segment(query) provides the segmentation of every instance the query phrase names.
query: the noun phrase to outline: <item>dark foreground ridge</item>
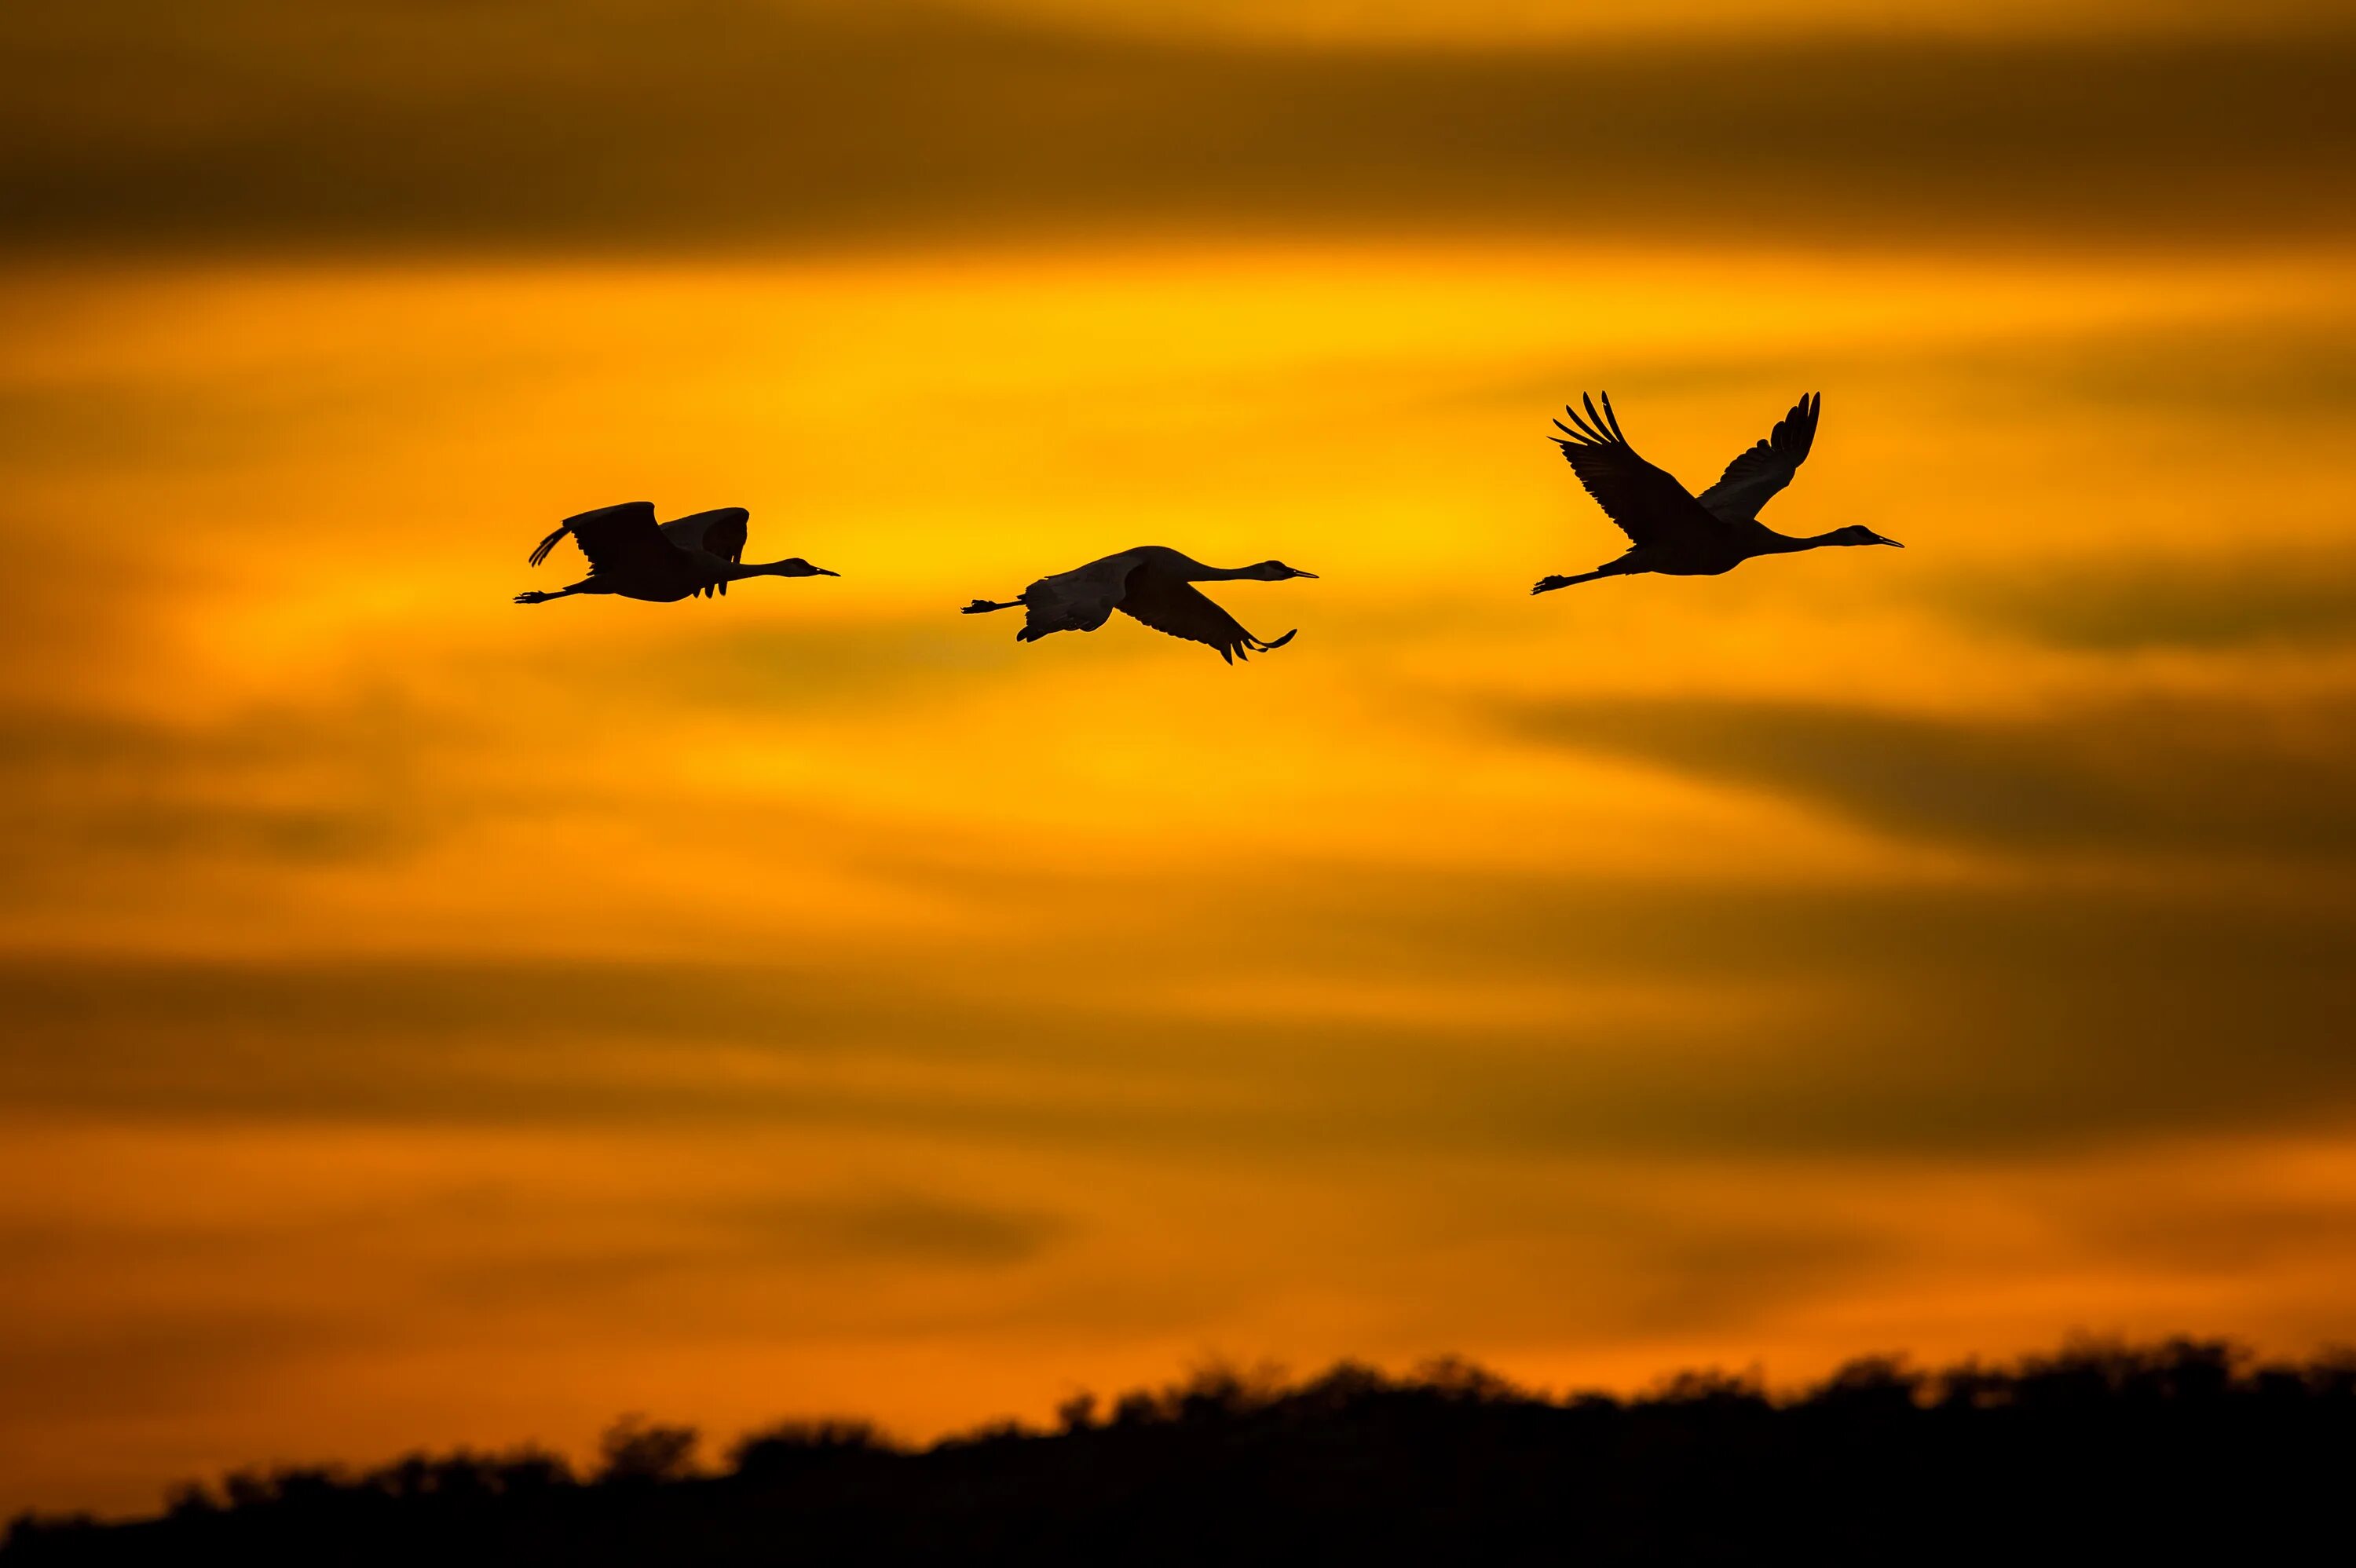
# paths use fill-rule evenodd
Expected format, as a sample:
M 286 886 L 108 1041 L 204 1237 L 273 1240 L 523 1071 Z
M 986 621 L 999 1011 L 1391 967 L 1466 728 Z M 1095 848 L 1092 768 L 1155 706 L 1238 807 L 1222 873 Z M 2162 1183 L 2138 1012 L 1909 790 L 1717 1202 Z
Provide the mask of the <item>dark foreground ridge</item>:
M 1430 1562 L 1434 1563 L 2043 1560 L 2055 1555 L 2286 1560 L 2294 1548 L 2345 1537 L 2344 1491 L 2356 1455 L 2356 1356 L 2261 1367 L 2223 1343 L 2178 1340 L 2155 1348 L 2080 1347 L 1995 1371 L 1970 1363 L 1927 1375 L 1883 1359 L 1857 1361 L 1798 1397 L 1774 1401 L 1746 1379 L 1687 1372 L 1642 1398 L 1542 1398 L 1463 1362 L 1439 1362 L 1402 1381 L 1346 1363 L 1305 1384 L 1216 1370 L 1160 1392 L 1128 1394 L 1102 1415 L 1087 1397 L 1066 1405 L 1060 1431 L 991 1427 L 920 1450 L 894 1445 L 862 1423 L 793 1424 L 742 1440 L 723 1472 L 697 1468 L 695 1432 L 625 1421 L 606 1435 L 602 1467 L 584 1478 L 546 1452 L 413 1457 L 364 1475 L 312 1467 L 230 1476 L 219 1489 L 184 1488 L 162 1518 L 113 1525 L 26 1517 L 0 1550 L 5 1568 L 57 1563 L 617 1563 Z

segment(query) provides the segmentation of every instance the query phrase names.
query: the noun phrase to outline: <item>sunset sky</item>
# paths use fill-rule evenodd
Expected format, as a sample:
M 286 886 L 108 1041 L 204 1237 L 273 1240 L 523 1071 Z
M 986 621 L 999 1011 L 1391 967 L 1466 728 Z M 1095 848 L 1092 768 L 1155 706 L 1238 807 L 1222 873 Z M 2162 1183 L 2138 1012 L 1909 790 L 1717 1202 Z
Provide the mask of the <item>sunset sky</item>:
M 1709 1362 L 1792 1381 L 1865 1351 L 2004 1355 L 2088 1333 L 2216 1333 L 2290 1353 L 2356 1339 L 2356 40 L 2329 5 L 1933 4 L 1893 21 L 1862 0 L 1688 0 L 1643 12 L 1510 0 L 977 0 L 973 3 L 101 1 L 0 10 L 0 524 L 9 556 L 0 666 L 0 1508 L 152 1509 L 167 1482 L 234 1466 L 537 1439 L 577 1453 L 625 1410 L 734 1434 L 786 1414 L 862 1413 L 913 1438 L 1229 1360 L 1472 1358 L 1541 1386 L 1619 1386 Z M 1815 455 L 1762 520 L 1798 534 L 1858 522 L 1906 543 L 1527 595 L 1623 548 L 1544 437 L 1565 400 L 1603 387 L 1636 449 L 1699 489 L 1805 389 L 1825 394 Z M 1300 636 L 1240 667 L 1127 622 L 1027 646 L 958 604 L 1149 541 L 1226 565 L 1280 557 L 1320 579 L 1214 591 L 1256 635 Z M 748 506 L 754 559 L 799 555 L 841 572 L 682 604 L 509 603 L 581 575 L 573 548 L 524 560 L 563 515 L 644 496 L 665 515 Z

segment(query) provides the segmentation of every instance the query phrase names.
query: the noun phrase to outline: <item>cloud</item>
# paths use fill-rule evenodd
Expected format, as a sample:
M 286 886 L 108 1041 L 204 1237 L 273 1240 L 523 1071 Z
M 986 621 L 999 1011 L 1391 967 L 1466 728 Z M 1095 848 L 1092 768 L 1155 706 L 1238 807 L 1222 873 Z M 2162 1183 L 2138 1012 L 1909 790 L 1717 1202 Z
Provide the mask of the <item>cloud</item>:
M 421 843 L 447 803 L 426 804 L 411 766 L 410 751 L 428 740 L 431 724 L 396 703 L 362 701 L 329 712 L 254 711 L 222 724 L 184 726 L 120 715 L 42 712 L 20 707 L 0 712 L 0 797 L 17 829 L 0 859 L 0 872 L 21 879 L 55 877 L 62 862 L 87 867 L 104 858 L 153 865 L 198 859 L 298 866 L 382 860 Z
M 1926 587 L 1925 599 L 1965 622 L 2061 647 L 2103 651 L 2163 648 L 2231 649 L 2269 645 L 2310 648 L 2356 640 L 2356 558 L 2339 550 L 2273 549 L 2257 561 L 2229 554 L 2210 561 L 2062 560 L 2025 569 L 1954 572 Z
M 712 1196 L 684 1202 L 669 1193 L 658 1203 L 616 1204 L 594 1215 L 543 1197 L 530 1215 L 500 1216 L 490 1228 L 519 1221 L 539 1232 L 535 1243 L 524 1246 L 504 1238 L 436 1271 L 439 1281 L 455 1294 L 477 1307 L 514 1306 L 562 1296 L 576 1303 L 652 1299 L 765 1271 L 900 1274 L 942 1270 L 983 1273 L 1013 1269 L 1037 1261 L 1069 1228 L 1060 1217 L 1032 1208 L 997 1208 L 894 1188 L 862 1193 L 751 1199 Z
M 248 1379 L 283 1364 L 287 1357 L 348 1346 L 364 1336 L 295 1311 L 262 1308 L 207 1311 L 185 1307 L 166 1318 L 134 1325 L 70 1323 L 30 1333 L 22 1315 L 12 1318 L 9 1334 L 0 1337 L 0 1374 L 23 1409 L 39 1411 L 55 1422 L 94 1423 L 151 1411 L 159 1401 L 180 1400 L 194 1403 L 236 1399 Z M 0 1257 L 18 1262 L 4 1233 L 0 1235 Z M 102 1269 L 110 1260 L 92 1260 L 87 1266 Z
M 732 1214 L 731 1219 L 767 1249 L 837 1262 L 927 1263 L 960 1266 L 998 1267 L 1028 1262 L 1037 1256 L 1065 1227 L 1055 1216 L 1036 1212 L 994 1209 L 916 1192 L 888 1191 L 856 1198 L 772 1203 Z
M 1580 700 L 1512 707 L 1505 720 L 1515 731 L 1558 744 L 1635 758 L 1697 776 L 1784 795 L 1892 833 L 2026 853 L 2060 850 L 2344 857 L 2356 847 L 2356 749 L 2346 742 L 2351 710 L 2343 699 L 2269 705 L 2261 700 L 2138 699 L 2082 704 L 2024 717 L 1944 716 L 1785 701 L 1699 699 L 1655 700 Z
M 531 963 L 14 963 L 0 973 L 18 1042 L 0 1068 L 0 1102 L 48 1113 L 410 1119 L 529 1126 L 739 1125 L 985 1139 L 1140 1157 L 1484 1151 L 1520 1157 L 1603 1151 L 1997 1149 L 2301 1120 L 2356 1105 L 2343 1026 L 2356 997 L 2356 928 L 2345 912 L 2296 899 L 2104 886 L 1811 890 L 1648 887 L 1548 876 L 1333 874 L 1215 880 L 1261 911 L 1248 928 L 1183 920 L 1150 933 L 1056 933 L 964 955 L 908 946 L 822 967 Z M 1307 1016 L 1290 991 L 1269 1015 L 1207 1018 L 1137 1001 L 1128 976 L 1235 975 L 1247 965 L 1348 985 L 1373 972 L 1398 990 L 1437 974 L 1444 998 L 1553 985 L 1560 1005 L 1458 1027 L 1440 1007 Z M 1738 1013 L 1631 1015 L 1632 988 L 1712 996 L 1774 987 L 1790 1000 Z M 937 1216 L 878 1211 L 874 1244 L 949 1235 Z M 1164 907 L 1214 891 L 1174 872 L 1131 890 Z M 1610 1005 L 1580 1007 L 1590 985 Z
M 1130 37 L 924 7 L 648 5 L 405 7 L 241 0 L 188 29 L 157 4 L 14 8 L 0 37 L 23 89 L 0 115 L 0 175 L 17 245 L 449 245 L 638 251 L 916 236 L 1026 239 L 1066 229 L 1474 229 L 1739 240 L 1825 235 L 2211 238 L 2344 231 L 2354 128 L 2335 108 L 2356 85 L 2356 50 L 2341 34 L 2200 40 L 1644 42 L 1428 52 L 1285 48 Z

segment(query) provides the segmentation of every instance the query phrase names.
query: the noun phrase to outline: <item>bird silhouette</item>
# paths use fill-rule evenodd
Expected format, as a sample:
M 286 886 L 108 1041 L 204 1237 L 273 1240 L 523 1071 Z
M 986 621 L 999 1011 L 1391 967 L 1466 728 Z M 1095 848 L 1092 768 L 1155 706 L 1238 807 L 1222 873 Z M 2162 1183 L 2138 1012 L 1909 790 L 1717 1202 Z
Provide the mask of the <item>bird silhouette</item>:
M 1618 559 L 1587 573 L 1543 578 L 1530 591 L 1535 594 L 1610 576 L 1655 572 L 1671 575 L 1717 575 L 1757 556 L 1801 551 L 1826 546 L 1900 545 L 1895 541 L 1855 524 L 1814 537 L 1785 536 L 1757 522 L 1759 509 L 1788 485 L 1811 449 L 1817 425 L 1821 395 L 1804 395 L 1767 438 L 1736 457 L 1715 484 L 1696 498 L 1671 475 L 1638 456 L 1622 434 L 1607 393 L 1599 415 L 1594 400 L 1582 396 L 1588 417 L 1566 406 L 1575 429 L 1554 421 L 1562 436 L 1555 438 L 1588 493 L 1632 540 L 1632 548 Z
M 658 524 L 651 503 L 641 501 L 604 507 L 570 517 L 534 548 L 529 564 L 538 566 L 559 541 L 570 535 L 591 563 L 590 576 L 554 592 L 528 592 L 516 596 L 515 603 L 536 604 L 575 594 L 613 594 L 660 603 L 725 592 L 728 582 L 757 576 L 796 577 L 839 574 L 796 558 L 767 563 L 743 564 L 749 513 L 742 507 L 719 508 Z
M 1167 547 L 1137 547 L 1031 583 L 1015 600 L 1001 603 L 976 599 L 961 612 L 969 615 L 1021 606 L 1028 612 L 1016 640 L 1027 642 L 1061 631 L 1094 631 L 1117 609 L 1160 632 L 1212 646 L 1230 664 L 1252 651 L 1269 651 L 1285 645 L 1297 634 L 1292 630 L 1267 643 L 1257 639 L 1220 606 L 1190 585 L 1196 582 L 1226 581 L 1274 581 L 1317 575 L 1271 560 L 1233 570 L 1209 567 Z

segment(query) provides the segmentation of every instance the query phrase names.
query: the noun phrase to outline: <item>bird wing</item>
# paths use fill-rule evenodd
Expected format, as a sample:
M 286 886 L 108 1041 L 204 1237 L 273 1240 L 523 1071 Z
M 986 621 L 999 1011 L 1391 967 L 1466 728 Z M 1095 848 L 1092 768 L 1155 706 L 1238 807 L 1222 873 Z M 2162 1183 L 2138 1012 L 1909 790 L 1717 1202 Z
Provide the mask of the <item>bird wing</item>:
M 1797 469 L 1809 454 L 1816 431 L 1821 394 L 1803 395 L 1785 417 L 1775 424 L 1770 436 L 1741 453 L 1729 464 L 1721 477 L 1698 497 L 1702 505 L 1722 520 L 1730 523 L 1754 521 L 1763 506 L 1792 481 Z
M 1123 580 L 1130 561 L 1126 554 L 1105 558 L 1077 569 L 1038 580 L 1026 587 L 1020 601 L 1026 608 L 1025 624 L 1016 637 L 1026 642 L 1062 631 L 1095 631 L 1105 624 L 1123 592 Z
M 1223 608 L 1188 582 L 1149 565 L 1140 565 L 1128 574 L 1126 591 L 1116 607 L 1148 626 L 1170 635 L 1201 643 L 1216 649 L 1228 663 L 1262 645 Z
M 1637 547 L 1665 544 L 1697 523 L 1715 528 L 1716 522 L 1673 475 L 1638 456 L 1622 435 L 1606 393 L 1599 415 L 1593 400 L 1582 396 L 1588 418 L 1566 406 L 1573 426 L 1553 421 L 1563 435 L 1554 438 L 1589 494 Z
M 688 550 L 702 550 L 732 564 L 740 563 L 748 540 L 749 511 L 741 507 L 724 507 L 694 514 L 659 524 L 660 531 L 667 539 Z
M 690 515 L 659 525 L 665 538 L 690 552 L 701 550 L 732 565 L 740 563 L 748 540 L 749 511 L 741 507 L 724 507 Z M 702 594 L 708 598 L 716 591 L 724 595 L 728 585 L 724 581 L 703 587 Z
M 591 564 L 592 575 L 636 576 L 678 570 L 687 564 L 687 554 L 664 536 L 657 523 L 651 503 L 642 501 L 605 507 L 567 518 L 560 534 L 568 530 Z

